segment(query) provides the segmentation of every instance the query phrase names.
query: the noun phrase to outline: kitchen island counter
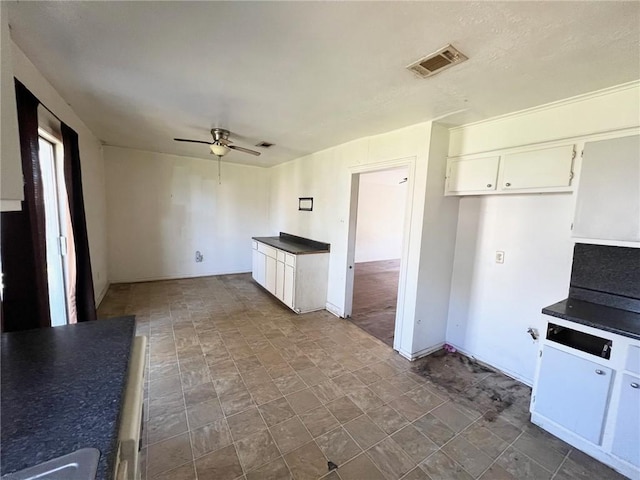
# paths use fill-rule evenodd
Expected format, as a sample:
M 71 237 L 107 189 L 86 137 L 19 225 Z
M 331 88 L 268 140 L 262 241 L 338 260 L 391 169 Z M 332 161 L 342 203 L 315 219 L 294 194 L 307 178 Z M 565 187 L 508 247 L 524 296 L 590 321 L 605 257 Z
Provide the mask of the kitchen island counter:
M 96 479 L 110 479 L 113 475 L 117 450 L 119 419 L 127 378 L 129 361 L 135 330 L 135 318 L 131 316 L 57 327 L 2 334 L 1 359 L 1 474 L 13 473 L 82 448 L 97 448 L 101 452 Z

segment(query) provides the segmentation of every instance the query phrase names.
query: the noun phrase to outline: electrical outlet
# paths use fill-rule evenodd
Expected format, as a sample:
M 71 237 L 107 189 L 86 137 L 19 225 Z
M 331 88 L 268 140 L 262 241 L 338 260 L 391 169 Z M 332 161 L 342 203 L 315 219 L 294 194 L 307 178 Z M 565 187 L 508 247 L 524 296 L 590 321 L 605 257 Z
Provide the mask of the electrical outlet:
M 195 254 L 195 259 L 196 263 L 198 263 L 203 262 L 203 258 L 204 258 L 201 252 L 200 251 L 196 251 Z
M 495 262 L 499 264 L 503 264 L 504 262 L 505 252 L 503 251 L 496 251 L 495 256 Z

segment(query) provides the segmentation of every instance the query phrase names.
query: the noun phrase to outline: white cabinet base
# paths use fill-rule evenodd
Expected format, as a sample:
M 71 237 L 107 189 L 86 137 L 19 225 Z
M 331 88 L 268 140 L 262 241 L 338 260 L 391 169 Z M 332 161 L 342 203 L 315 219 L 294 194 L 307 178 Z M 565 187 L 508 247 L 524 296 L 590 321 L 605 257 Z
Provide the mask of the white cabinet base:
M 619 458 L 607 453 L 600 448 L 581 437 L 570 432 L 563 427 L 534 412 L 531 415 L 531 422 L 581 451 L 610 467 L 629 478 L 636 480 L 640 477 L 637 467 L 630 464 Z

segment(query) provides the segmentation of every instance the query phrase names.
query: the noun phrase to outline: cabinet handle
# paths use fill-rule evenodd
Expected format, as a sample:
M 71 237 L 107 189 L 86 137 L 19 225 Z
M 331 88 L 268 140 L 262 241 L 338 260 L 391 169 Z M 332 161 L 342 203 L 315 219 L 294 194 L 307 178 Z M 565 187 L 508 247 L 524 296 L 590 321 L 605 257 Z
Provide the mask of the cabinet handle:
M 638 383 L 634 382 L 633 382 L 629 385 L 633 388 L 636 389 L 640 388 L 640 385 Z
M 491 188 L 492 186 L 492 184 L 487 184 L 487 188 Z
M 597 369 L 596 368 L 595 373 L 599 375 L 603 375 L 605 374 L 604 371 L 600 370 L 601 369 Z
M 511 185 L 512 184 L 507 182 L 505 185 L 505 186 L 510 187 Z

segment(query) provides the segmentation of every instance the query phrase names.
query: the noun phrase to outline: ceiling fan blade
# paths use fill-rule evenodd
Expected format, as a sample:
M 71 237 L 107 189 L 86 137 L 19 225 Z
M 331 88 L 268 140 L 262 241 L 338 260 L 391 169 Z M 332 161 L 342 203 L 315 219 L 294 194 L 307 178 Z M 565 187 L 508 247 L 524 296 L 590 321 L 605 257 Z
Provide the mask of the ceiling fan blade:
M 261 155 L 261 152 L 259 152 L 245 148 L 233 145 L 228 145 L 228 148 L 239 151 L 257 156 Z
M 221 144 L 226 146 L 232 143 L 232 141 L 227 139 L 221 138 L 220 138 L 216 141 Z
M 210 145 L 214 142 L 196 140 L 188 139 L 174 138 L 174 141 L 185 142 L 196 143 L 200 143 Z

